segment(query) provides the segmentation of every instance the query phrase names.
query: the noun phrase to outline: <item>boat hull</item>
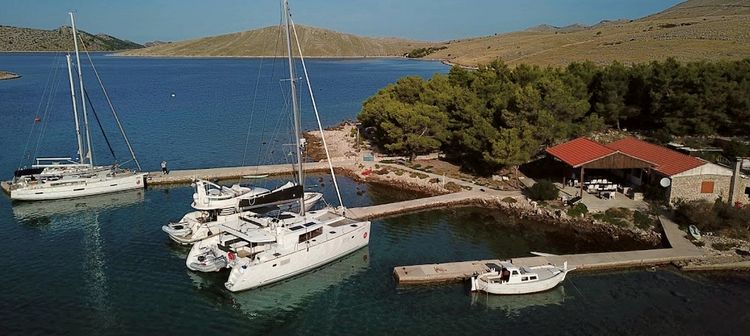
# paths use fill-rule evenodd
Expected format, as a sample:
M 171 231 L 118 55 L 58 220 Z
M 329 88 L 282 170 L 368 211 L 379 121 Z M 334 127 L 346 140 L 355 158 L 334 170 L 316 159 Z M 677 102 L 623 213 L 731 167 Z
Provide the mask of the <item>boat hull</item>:
M 353 253 L 369 244 L 370 221 L 358 223 L 357 229 L 315 245 L 311 245 L 306 248 L 299 248 L 295 251 L 277 258 L 247 267 L 240 265 L 233 265 L 225 287 L 229 290 L 234 292 L 247 290 L 271 284 L 317 268 Z
M 143 189 L 146 173 L 136 173 L 131 175 L 107 177 L 88 180 L 84 180 L 79 183 L 65 184 L 57 186 L 51 185 L 42 187 L 38 186 L 21 187 L 10 191 L 10 199 L 17 201 L 34 201 L 64 199 L 103 194 L 136 189 Z
M 497 295 L 515 295 L 541 292 L 549 290 L 555 287 L 563 281 L 570 270 L 566 270 L 552 277 L 538 281 L 523 283 L 489 283 L 483 280 L 482 277 L 472 277 L 472 287 L 478 290 Z

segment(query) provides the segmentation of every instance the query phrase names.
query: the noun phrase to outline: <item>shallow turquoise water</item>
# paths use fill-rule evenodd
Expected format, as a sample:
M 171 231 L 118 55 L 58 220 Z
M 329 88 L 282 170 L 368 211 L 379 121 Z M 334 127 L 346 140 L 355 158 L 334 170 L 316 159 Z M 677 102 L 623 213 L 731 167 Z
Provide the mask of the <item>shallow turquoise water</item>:
M 478 209 L 436 211 L 373 221 L 370 247 L 336 263 L 275 286 L 237 294 L 222 289 L 226 274 L 194 274 L 184 267 L 185 248 L 173 245 L 159 227 L 189 211 L 190 187 L 182 186 L 62 202 L 12 205 L 6 197 L 0 197 L 0 224 L 2 239 L 0 302 L 0 335 L 73 335 L 230 334 L 234 335 L 297 334 L 496 334 L 519 333 L 539 334 L 740 335 L 750 326 L 750 277 L 745 274 L 685 274 L 669 269 L 572 274 L 561 287 L 547 293 L 515 297 L 492 297 L 470 294 L 466 284 L 397 287 L 390 272 L 397 265 L 520 256 L 534 250 L 556 253 L 588 252 L 626 249 L 638 244 L 565 232 Z M 127 126 L 147 168 L 155 169 L 162 158 L 168 159 L 173 169 L 237 164 L 243 156 L 250 90 L 257 60 L 131 59 L 100 57 L 100 71 L 113 81 L 112 94 L 119 91 Z M 355 116 L 362 100 L 402 75 L 428 75 L 448 68 L 434 63 L 394 60 L 315 60 L 319 78 L 321 106 L 329 105 L 328 125 Z M 50 55 L 0 55 L 2 68 L 25 75 L 21 80 L 0 82 L 0 172 L 9 177 L 18 162 L 52 59 Z M 341 179 L 346 205 L 353 207 L 413 198 L 417 195 Z M 72 144 L 69 134 L 54 135 L 51 128 L 40 152 L 68 151 Z M 329 201 L 334 200 L 329 179 L 310 176 L 309 189 L 323 191 Z M 64 92 L 54 101 L 62 123 L 69 103 Z M 277 123 L 279 111 L 258 117 L 259 128 Z M 257 145 L 246 155 L 254 160 L 265 149 Z M 268 186 L 283 182 L 273 179 Z

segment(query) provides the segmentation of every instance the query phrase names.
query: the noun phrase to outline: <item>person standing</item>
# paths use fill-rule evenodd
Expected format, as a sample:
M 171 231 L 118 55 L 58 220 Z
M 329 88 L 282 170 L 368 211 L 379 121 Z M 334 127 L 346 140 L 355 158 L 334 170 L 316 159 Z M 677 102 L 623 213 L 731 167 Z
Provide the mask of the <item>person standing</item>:
M 161 170 L 163 174 L 167 174 L 169 173 L 167 167 L 167 163 L 164 159 L 162 162 L 161 160 Z

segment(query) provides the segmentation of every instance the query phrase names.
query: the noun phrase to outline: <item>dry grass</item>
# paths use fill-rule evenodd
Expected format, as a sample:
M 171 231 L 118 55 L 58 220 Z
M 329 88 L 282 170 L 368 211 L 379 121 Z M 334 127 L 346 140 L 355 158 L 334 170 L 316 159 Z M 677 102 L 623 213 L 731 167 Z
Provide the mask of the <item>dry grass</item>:
M 637 20 L 604 22 L 588 28 L 564 29 L 547 28 L 451 42 L 444 45 L 448 48 L 431 54 L 428 58 L 443 59 L 452 63 L 471 66 L 487 63 L 499 58 L 512 65 L 523 63 L 543 65 L 566 65 L 571 62 L 588 60 L 601 64 L 614 62 L 633 63 L 664 59 L 670 56 L 682 61 L 733 59 L 750 57 L 750 1 L 704 0 L 694 0 L 679 5 L 660 13 Z
M 286 52 L 283 42 L 282 30 L 277 26 L 259 29 L 203 38 L 154 46 L 148 48 L 123 52 L 122 55 L 151 56 L 283 56 Z M 391 38 L 369 38 L 323 29 L 296 25 L 304 55 L 312 57 L 352 57 L 375 56 L 400 56 L 414 49 L 428 46 L 430 43 Z

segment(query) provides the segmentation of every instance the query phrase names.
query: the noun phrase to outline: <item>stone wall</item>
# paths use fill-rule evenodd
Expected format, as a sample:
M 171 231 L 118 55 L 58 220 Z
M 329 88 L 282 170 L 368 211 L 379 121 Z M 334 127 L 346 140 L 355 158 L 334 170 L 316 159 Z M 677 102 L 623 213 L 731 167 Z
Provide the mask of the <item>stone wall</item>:
M 750 204 L 750 197 L 748 197 L 748 194 L 745 194 L 745 189 L 750 187 L 750 179 L 746 178 L 738 178 L 736 187 L 735 192 L 735 201 L 744 204 Z
M 669 202 L 673 204 L 679 200 L 701 200 L 714 201 L 719 197 L 728 201 L 731 180 L 731 176 L 713 175 L 695 175 L 691 176 L 673 177 L 672 180 L 670 197 Z M 714 181 L 714 187 L 713 193 L 701 193 L 701 186 L 703 181 Z

